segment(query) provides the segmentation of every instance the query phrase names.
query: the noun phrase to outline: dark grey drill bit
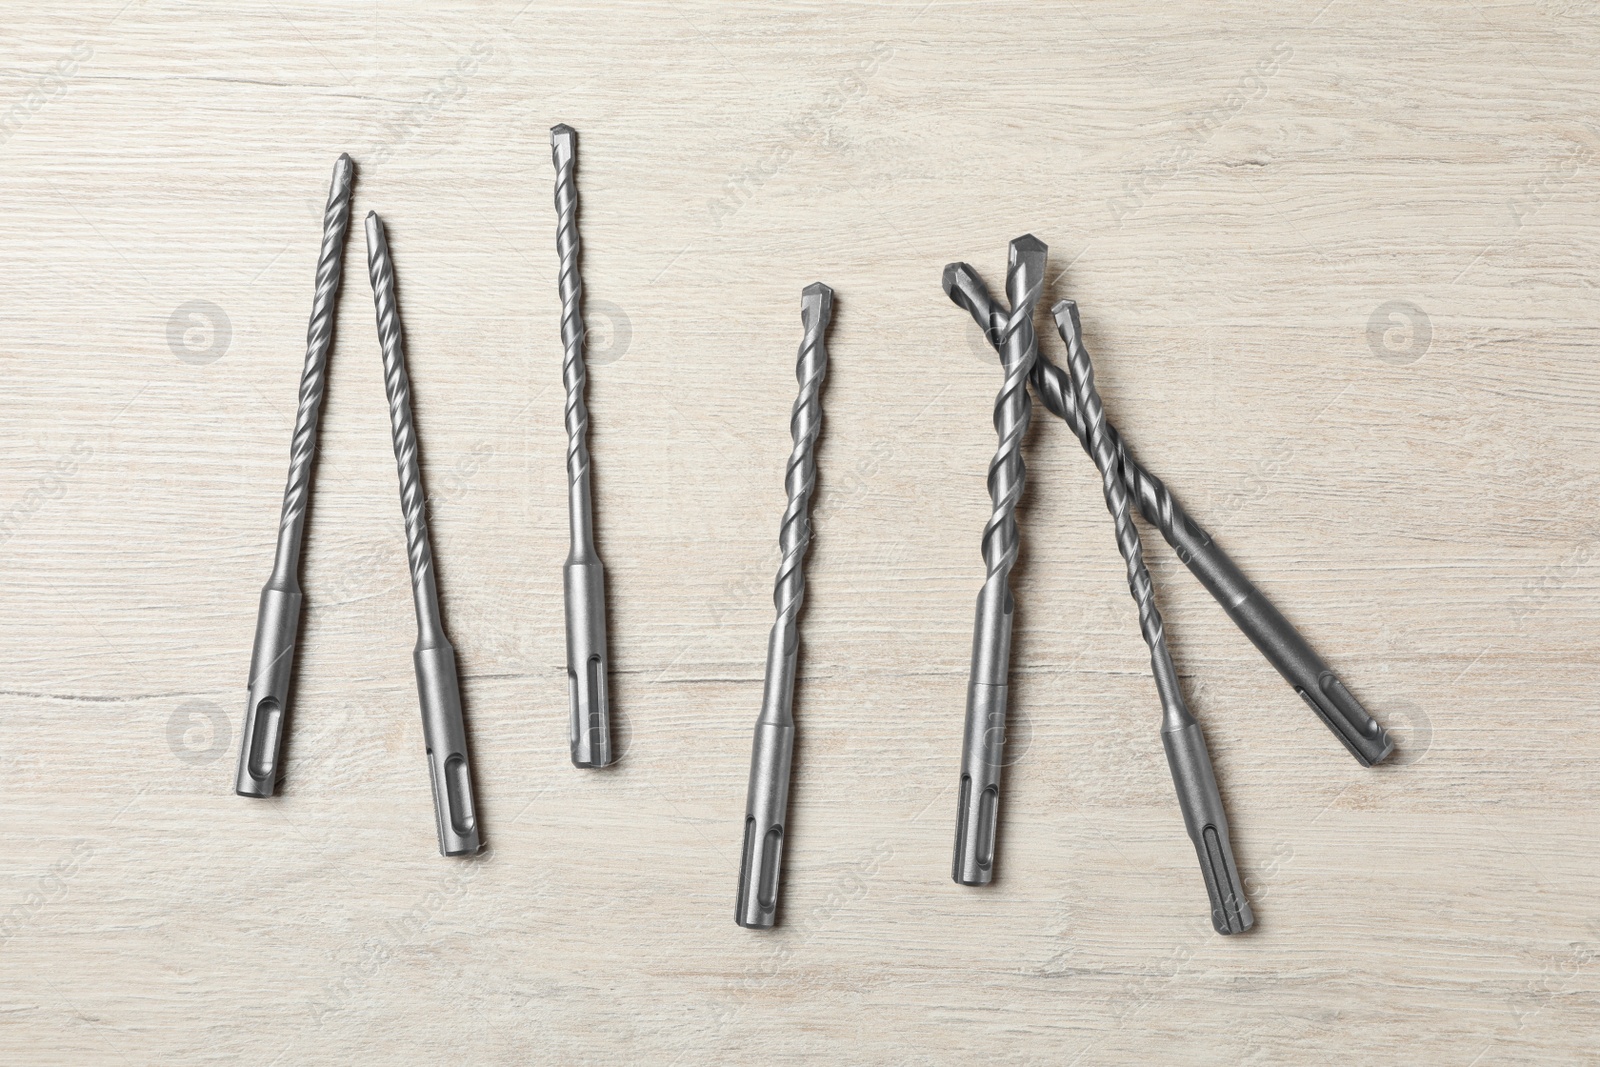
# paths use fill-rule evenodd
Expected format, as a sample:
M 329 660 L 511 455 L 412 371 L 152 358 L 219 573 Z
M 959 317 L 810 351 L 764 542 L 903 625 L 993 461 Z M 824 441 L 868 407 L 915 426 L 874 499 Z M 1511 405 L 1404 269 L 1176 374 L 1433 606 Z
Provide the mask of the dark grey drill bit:
M 442 623 L 413 420 L 401 325 L 395 297 L 394 275 L 383 221 L 373 212 L 365 218 L 369 273 L 374 297 L 404 521 L 418 630 L 414 661 L 441 854 L 449 856 L 475 853 L 480 847 L 454 649 L 445 634 Z
M 577 194 L 574 173 L 577 133 L 564 123 L 551 128 L 552 150 L 556 172 L 555 203 L 558 220 L 557 239 L 564 353 L 565 421 L 568 434 L 567 469 L 569 484 L 570 553 L 564 567 L 565 612 L 569 682 L 571 758 L 576 767 L 603 768 L 613 761 L 607 696 L 608 654 L 604 567 L 594 543 L 586 397 L 585 329 L 582 314 L 582 283 L 578 264 L 580 244 L 576 218 Z
M 977 600 L 952 869 L 953 880 L 966 886 L 985 885 L 992 880 L 1007 711 L 1011 637 L 1014 605 L 1009 576 L 1020 549 L 1015 510 L 1024 490 L 1025 470 L 1021 447 L 1032 416 L 1027 380 L 1039 352 L 1032 318 L 1043 284 L 1048 247 L 1030 234 L 1010 243 L 1006 290 L 1011 309 L 994 336 L 1004 364 L 1005 378 L 996 400 L 993 419 L 1000 443 L 987 473 L 992 512 L 981 542 L 988 575 Z
M 1069 379 L 1088 434 L 1091 455 L 1102 474 L 1104 496 L 1115 525 L 1118 548 L 1125 559 L 1129 589 L 1138 606 L 1141 631 L 1150 651 L 1152 669 L 1162 709 L 1162 738 L 1188 833 L 1196 850 L 1209 895 L 1214 928 L 1221 934 L 1240 933 L 1254 925 L 1253 913 L 1245 897 L 1230 841 L 1227 820 L 1201 728 L 1188 710 L 1164 635 L 1164 627 L 1142 552 L 1140 536 L 1133 521 L 1122 467 L 1126 460 L 1119 440 L 1109 433 L 1103 406 L 1094 382 L 1093 365 L 1083 345 L 1077 307 L 1065 299 L 1052 308 L 1059 332 L 1067 345 Z
M 316 281 L 287 480 L 273 571 L 261 594 L 248 687 L 249 693 L 235 787 L 240 796 L 262 798 L 274 795 L 278 773 L 284 717 L 288 709 L 289 691 L 303 597 L 298 577 L 306 508 L 326 377 L 326 357 L 332 338 L 337 297 L 342 278 L 342 260 L 349 222 L 353 162 L 345 153 L 336 162 L 324 217 L 323 238 L 316 271 Z
M 736 922 L 746 928 L 768 928 L 775 924 L 794 734 L 792 708 L 799 643 L 798 616 L 805 594 L 804 560 L 811 538 L 810 504 L 816 480 L 815 447 L 822 420 L 820 390 L 827 371 L 826 331 L 831 319 L 833 290 L 818 282 L 802 290 L 803 339 L 799 349 L 796 371 L 799 389 L 791 417 L 792 450 L 784 476 L 788 500 L 780 529 L 782 558 L 774 588 L 776 620 L 770 632 L 762 707 L 756 724 L 747 794 L 747 807 Z
M 1157 527 L 1180 558 L 1266 658 L 1364 767 L 1386 760 L 1395 743 L 1267 597 L 1250 582 L 1234 562 L 1186 512 L 1165 485 L 1130 454 L 1122 468 L 1125 486 L 1148 521 Z M 953 262 L 944 270 L 944 289 L 954 302 L 968 311 L 993 342 L 1005 318 L 970 265 Z M 1032 382 L 1044 406 L 1066 422 L 1088 452 L 1089 437 L 1066 373 L 1043 355 L 1034 366 Z M 1115 427 L 1108 422 L 1106 430 L 1116 446 L 1128 454 Z

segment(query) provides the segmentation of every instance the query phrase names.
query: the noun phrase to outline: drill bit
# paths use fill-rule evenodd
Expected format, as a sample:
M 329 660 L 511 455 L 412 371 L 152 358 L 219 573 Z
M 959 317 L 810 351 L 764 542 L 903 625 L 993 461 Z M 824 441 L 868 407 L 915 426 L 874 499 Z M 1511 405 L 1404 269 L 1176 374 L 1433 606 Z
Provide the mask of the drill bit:
M 413 420 L 401 325 L 396 303 L 394 275 L 383 221 L 373 212 L 365 218 L 369 273 L 374 298 L 404 520 L 418 629 L 414 660 L 441 854 L 448 856 L 475 853 L 480 847 L 454 649 L 445 634 L 442 623 Z
M 814 451 L 821 424 L 820 389 L 827 371 L 826 331 L 832 316 L 832 289 L 818 282 L 802 290 L 803 339 L 798 352 L 796 375 L 799 387 L 791 418 L 792 451 L 784 474 L 788 501 L 780 529 L 781 562 L 774 587 L 775 622 L 770 632 L 762 707 L 756 724 L 747 794 L 747 807 L 736 922 L 744 928 L 769 928 L 775 923 L 794 734 L 792 708 L 799 640 L 797 617 L 805 594 L 804 560 L 811 538 L 810 504 L 816 479 Z
M 1132 518 L 1122 465 L 1127 461 L 1119 440 L 1109 433 L 1103 405 L 1095 385 L 1093 365 L 1083 345 L 1077 306 L 1065 299 L 1054 306 L 1053 315 L 1068 349 L 1068 376 L 1089 438 L 1090 453 L 1101 473 L 1106 503 L 1115 523 L 1117 545 L 1125 561 L 1129 589 L 1138 606 L 1141 631 L 1150 651 L 1152 669 L 1162 709 L 1162 738 L 1188 833 L 1196 850 L 1208 892 L 1214 929 L 1223 934 L 1240 933 L 1254 925 L 1253 913 L 1245 897 L 1230 842 L 1227 820 L 1201 728 L 1188 710 L 1164 634 L 1164 627 L 1142 552 L 1141 539 Z
M 1025 466 L 1020 449 L 1032 416 L 1027 380 L 1039 352 L 1032 318 L 1043 284 L 1048 248 L 1034 236 L 1026 235 L 1010 242 L 1006 290 L 1011 309 L 993 335 L 1004 364 L 1005 378 L 996 400 L 993 418 L 1000 444 L 987 472 L 992 511 L 981 542 L 988 575 L 977 599 L 952 871 L 953 880 L 967 886 L 983 885 L 992 881 L 1007 708 L 1010 649 L 1014 603 L 1008 579 L 1020 549 L 1015 510 L 1024 490 Z
M 565 613 L 569 683 L 571 759 L 577 767 L 601 768 L 612 761 L 607 689 L 608 655 L 604 567 L 594 543 L 586 394 L 585 329 L 582 314 L 582 283 L 578 265 L 580 242 L 576 219 L 577 195 L 574 174 L 577 132 L 564 124 L 551 128 L 553 161 L 556 170 L 555 203 L 558 218 L 557 241 L 564 353 L 565 421 L 568 434 L 567 467 L 569 486 L 570 553 L 564 567 Z
M 303 596 L 298 577 L 306 507 L 326 377 L 326 359 L 333 333 L 335 308 L 342 277 L 342 259 L 349 222 L 353 161 L 342 153 L 335 166 L 326 207 L 297 413 L 273 570 L 261 593 L 248 687 L 247 708 L 234 788 L 240 796 L 261 798 L 274 796 Z
M 1128 454 L 1115 427 L 1108 422 L 1105 433 L 1128 458 L 1122 466 L 1123 482 L 1147 520 L 1158 529 L 1180 558 L 1270 663 L 1364 767 L 1381 762 L 1391 754 L 1395 744 L 1379 722 L 1368 713 L 1298 631 L 1213 540 L 1209 534 L 1187 514 L 1163 482 Z M 1044 406 L 1066 422 L 1087 452 L 1092 446 L 1067 374 L 1042 354 L 1035 364 L 1031 380 Z M 944 289 L 953 301 L 969 312 L 992 341 L 1005 318 L 970 265 L 955 262 L 944 269 Z

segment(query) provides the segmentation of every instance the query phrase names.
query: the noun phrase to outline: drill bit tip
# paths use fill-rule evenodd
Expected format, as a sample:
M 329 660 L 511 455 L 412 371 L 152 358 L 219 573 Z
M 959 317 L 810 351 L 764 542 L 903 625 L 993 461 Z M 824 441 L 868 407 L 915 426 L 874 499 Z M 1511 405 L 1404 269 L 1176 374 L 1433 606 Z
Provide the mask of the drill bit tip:
M 1025 279 L 1022 288 L 1029 288 L 1042 279 L 1048 253 L 1047 246 L 1031 234 L 1027 234 L 1013 240 L 1009 245 L 1008 272 L 1008 283 L 1012 277 L 1020 276 Z M 1016 303 L 1016 296 L 1010 298 Z
M 806 287 L 802 292 L 802 312 L 827 316 L 831 315 L 833 296 L 833 290 L 823 283 L 817 282 Z
M 955 262 L 946 265 L 941 280 L 943 290 L 952 301 L 973 316 L 992 345 L 997 342 L 991 329 L 995 310 L 994 300 L 973 268 L 965 262 Z
M 554 164 L 559 168 L 571 162 L 576 152 L 577 131 L 572 127 L 564 123 L 551 127 L 551 140 Z
M 1048 253 L 1048 246 L 1034 235 L 1029 233 L 1014 239 L 1010 242 L 1010 255 L 1013 262 L 1021 255 L 1043 257 Z

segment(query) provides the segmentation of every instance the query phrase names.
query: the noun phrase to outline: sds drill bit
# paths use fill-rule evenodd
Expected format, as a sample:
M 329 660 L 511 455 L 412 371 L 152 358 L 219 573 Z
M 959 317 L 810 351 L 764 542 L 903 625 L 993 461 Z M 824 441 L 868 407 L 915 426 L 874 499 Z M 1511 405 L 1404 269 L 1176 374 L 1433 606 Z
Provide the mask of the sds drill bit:
M 1395 744 L 1379 722 L 1366 711 L 1336 675 L 1261 590 L 1254 585 L 1203 528 L 1187 514 L 1165 484 L 1128 453 L 1114 425 L 1107 423 L 1106 434 L 1128 458 L 1121 468 L 1125 486 L 1147 520 L 1157 527 L 1179 557 L 1249 639 L 1361 764 L 1367 767 L 1385 760 L 1392 752 Z M 1032 382 L 1044 406 L 1067 423 L 1087 452 L 1091 447 L 1083 418 L 1066 373 L 1042 354 L 1034 366 Z M 944 289 L 953 301 L 968 311 L 992 341 L 1005 318 L 974 271 L 966 263 L 952 263 L 944 271 Z
M 369 274 L 374 297 L 406 536 L 418 631 L 414 661 L 441 854 L 449 856 L 476 853 L 480 845 L 454 649 L 445 634 L 442 623 L 414 427 L 402 331 L 396 302 L 394 275 L 383 221 L 373 212 L 366 219 Z
M 1166 641 L 1148 570 L 1143 560 L 1140 536 L 1130 514 L 1129 495 L 1121 468 L 1125 460 L 1119 440 L 1109 433 L 1103 406 L 1095 385 L 1093 365 L 1083 345 L 1077 307 L 1072 301 L 1062 300 L 1052 310 L 1068 352 L 1068 375 L 1089 439 L 1090 453 L 1101 473 L 1106 504 L 1114 520 L 1118 547 L 1125 561 L 1129 590 L 1138 606 L 1141 631 L 1150 651 L 1152 669 L 1162 709 L 1162 738 L 1188 833 L 1196 850 L 1209 896 L 1214 927 L 1221 934 L 1233 934 L 1249 929 L 1254 921 L 1237 869 L 1229 837 L 1228 824 L 1201 728 L 1188 710 Z
M 822 421 L 820 391 L 827 369 L 826 332 L 831 319 L 833 290 L 817 282 L 802 291 L 803 340 L 799 348 L 796 371 L 799 389 L 791 417 L 792 451 L 786 467 L 785 482 L 788 500 L 780 529 L 781 563 L 773 589 L 777 618 L 770 632 L 763 699 L 753 742 L 736 922 L 746 928 L 768 928 L 775 924 L 794 734 L 792 708 L 799 643 L 798 616 L 805 594 L 804 560 L 811 538 L 810 504 L 816 480 L 815 447 Z
M 952 871 L 953 880 L 964 885 L 984 885 L 992 880 L 1008 698 L 1010 651 L 1014 604 L 1009 578 L 1020 548 L 1015 510 L 1024 490 L 1025 468 L 1021 448 L 1032 415 L 1027 380 L 1039 352 L 1032 318 L 1043 284 L 1048 247 L 1030 234 L 1010 243 L 1006 290 L 1011 309 L 995 336 L 1006 374 L 995 403 L 993 421 L 1000 443 L 987 473 L 992 512 L 981 542 L 988 575 L 977 599 Z
M 261 593 L 249 678 L 247 706 L 235 787 L 240 796 L 262 798 L 274 795 L 303 597 L 298 577 L 306 509 L 326 378 L 326 360 L 332 337 L 350 210 L 353 162 L 345 153 L 336 162 L 326 207 L 297 413 L 273 570 Z
M 577 194 L 574 173 L 577 131 L 564 124 L 552 128 L 551 137 L 556 179 L 554 196 L 558 220 L 559 287 L 562 306 L 561 330 L 564 348 L 565 423 L 568 435 L 567 468 L 569 487 L 570 553 L 564 567 L 565 615 L 569 682 L 571 759 L 577 767 L 603 768 L 612 762 L 608 696 L 608 652 L 604 567 L 594 543 L 586 387 L 585 332 L 582 311 L 582 283 L 578 264 L 580 244 L 576 218 Z

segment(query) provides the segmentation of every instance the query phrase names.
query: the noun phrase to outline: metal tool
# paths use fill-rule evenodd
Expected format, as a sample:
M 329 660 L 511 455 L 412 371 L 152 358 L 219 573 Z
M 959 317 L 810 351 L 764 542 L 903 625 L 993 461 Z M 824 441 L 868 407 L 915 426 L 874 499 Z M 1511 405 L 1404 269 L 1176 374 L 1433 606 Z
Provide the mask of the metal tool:
M 1077 306 L 1065 299 L 1054 306 L 1053 315 L 1068 352 L 1068 377 L 1089 438 L 1090 454 L 1101 473 L 1106 503 L 1115 523 L 1117 544 L 1126 564 L 1129 589 L 1138 606 L 1141 631 L 1150 651 L 1152 671 L 1162 708 L 1162 739 L 1188 834 L 1194 844 L 1210 899 L 1212 920 L 1217 932 L 1228 935 L 1250 929 L 1254 922 L 1231 847 L 1227 819 L 1201 728 L 1188 710 L 1166 640 L 1148 569 L 1143 561 L 1141 539 L 1130 513 L 1129 496 L 1122 469 L 1126 459 L 1121 439 L 1110 434 L 1102 403 L 1095 385 L 1093 365 L 1083 345 Z
M 373 292 L 399 483 L 418 629 L 414 660 L 441 853 L 448 856 L 477 852 L 481 844 L 476 817 L 454 649 L 445 634 L 442 623 L 414 428 L 402 330 L 395 298 L 394 275 L 383 221 L 374 213 L 367 214 L 366 223 L 369 274 Z
M 1047 247 L 1030 234 L 1010 243 L 1006 291 L 1011 310 L 999 323 L 992 337 L 1004 363 L 1005 378 L 996 400 L 993 419 L 1000 443 L 987 473 L 992 512 L 981 542 L 988 575 L 977 600 L 952 869 L 953 880 L 964 885 L 983 885 L 992 881 L 1007 712 L 1011 637 L 1014 601 L 1008 578 L 1020 549 L 1015 509 L 1023 493 L 1026 473 L 1021 448 L 1032 415 L 1027 380 L 1039 353 L 1032 318 L 1044 281 Z
M 608 654 L 604 566 L 594 544 L 586 394 L 585 329 L 582 314 L 582 283 L 578 265 L 580 243 L 576 220 L 577 196 L 574 174 L 577 132 L 565 124 L 552 127 L 551 138 L 556 177 L 557 242 L 564 350 L 565 420 L 568 434 L 567 467 L 569 485 L 570 553 L 564 567 L 565 614 L 569 681 L 571 758 L 577 767 L 600 768 L 612 763 L 612 753 L 608 699 Z
M 284 718 L 288 711 L 290 685 L 303 597 L 298 576 L 307 502 L 326 377 L 326 358 L 332 337 L 337 296 L 342 279 L 342 262 L 349 221 L 354 162 L 344 153 L 336 161 L 326 207 L 297 413 L 273 570 L 261 593 L 249 678 L 247 708 L 234 789 L 240 796 L 262 798 L 274 796 L 278 774 Z
M 788 499 L 780 530 L 782 558 L 774 586 L 775 622 L 770 632 L 763 698 L 753 740 L 736 922 L 744 928 L 769 928 L 775 924 L 794 734 L 792 708 L 799 643 L 798 616 L 805 594 L 804 560 L 811 538 L 810 506 L 816 475 L 814 451 L 822 420 L 820 389 L 826 374 L 828 357 L 825 338 L 832 311 L 832 289 L 817 282 L 802 291 L 803 339 L 799 349 L 796 371 L 799 389 L 791 417 L 792 450 L 784 476 Z
M 1164 484 L 1128 454 L 1114 425 L 1107 423 L 1106 433 L 1128 458 L 1121 468 L 1125 486 L 1147 520 L 1158 528 L 1180 558 L 1260 651 L 1362 765 L 1370 766 L 1388 758 L 1395 744 L 1379 722 L 1370 715 L 1278 609 L 1244 574 L 1203 528 L 1190 518 Z M 993 343 L 1006 318 L 970 265 L 954 262 L 944 270 L 943 287 L 952 300 L 969 312 Z M 1044 406 L 1066 422 L 1087 451 L 1091 448 L 1086 427 L 1065 372 L 1042 355 L 1033 367 L 1032 382 Z

